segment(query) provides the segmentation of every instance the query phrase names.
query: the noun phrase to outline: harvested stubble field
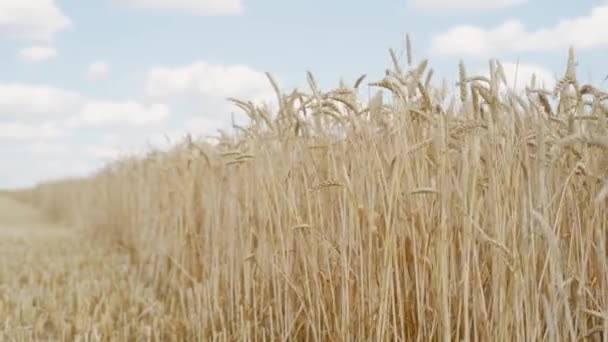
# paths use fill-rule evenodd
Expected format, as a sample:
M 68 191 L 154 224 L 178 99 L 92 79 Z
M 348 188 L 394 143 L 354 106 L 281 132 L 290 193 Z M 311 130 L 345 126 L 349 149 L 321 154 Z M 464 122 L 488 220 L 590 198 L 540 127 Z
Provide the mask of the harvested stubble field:
M 70 340 L 80 335 L 102 340 L 217 341 L 560 341 L 608 339 L 608 307 L 607 216 L 604 182 L 608 177 L 608 109 L 603 102 L 608 96 L 576 79 L 574 52 L 570 50 L 567 70 L 555 89 L 540 89 L 534 78 L 520 95 L 509 89 L 501 64 L 491 60 L 489 77 L 469 76 L 461 62 L 457 96 L 450 98 L 446 87 L 432 87 L 432 72 L 425 61 L 413 64 L 408 50 L 407 69 L 396 62 L 381 81 L 369 85 L 382 91 L 363 102 L 358 94 L 364 79 L 328 92 L 320 91 L 309 73 L 310 91 L 283 94 L 270 76 L 280 105 L 277 111 L 245 101 L 231 100 L 251 117 L 251 125 L 222 136 L 216 144 L 188 138 L 168 152 L 155 151 L 144 157 L 124 159 L 86 179 L 60 181 L 12 194 L 16 198 L 39 208 L 56 219 L 88 231 L 81 239 L 107 251 L 76 265 L 63 255 L 52 256 L 59 264 L 27 263 L 11 277 L 37 272 L 34 268 L 69 274 L 79 267 L 78 278 L 48 282 L 32 290 L 49 301 L 43 310 L 18 313 L 33 294 L 19 295 L 19 281 L 9 281 L 1 299 L 11 298 L 19 304 L 1 304 L 0 313 L 13 318 L 0 321 L 7 340 L 22 336 L 12 327 L 30 325 L 30 332 Z M 61 313 L 66 324 L 36 324 L 42 315 Z M 123 275 L 117 263 L 123 254 L 129 271 Z

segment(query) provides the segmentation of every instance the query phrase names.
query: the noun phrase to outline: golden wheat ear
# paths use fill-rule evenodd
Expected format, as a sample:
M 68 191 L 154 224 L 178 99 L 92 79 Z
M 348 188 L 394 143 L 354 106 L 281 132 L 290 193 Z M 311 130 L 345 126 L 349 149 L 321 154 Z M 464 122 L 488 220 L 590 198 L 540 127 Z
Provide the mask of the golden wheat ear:
M 554 91 L 538 89 L 534 79 L 523 95 L 501 89 L 507 78 L 500 62 L 491 60 L 489 77 L 469 74 L 461 60 L 457 67 L 459 81 L 448 91 L 447 80 L 434 88 L 426 58 L 413 65 L 409 34 L 406 38 L 407 63 L 398 61 L 399 54 L 390 50 L 392 70 L 371 80 L 366 100 L 356 96 L 365 76 L 332 90 L 324 91 L 309 72 L 305 75 L 310 90 L 284 92 L 268 73 L 268 94 L 277 98 L 278 110 L 243 99 L 229 98 L 230 103 L 244 112 L 252 121 L 231 134 L 220 129 L 217 143 L 207 144 L 190 135 L 167 151 L 155 150 L 143 157 L 124 158 L 88 178 L 47 183 L 12 195 L 73 226 L 89 228 L 98 235 L 91 239 L 68 233 L 58 240 L 41 239 L 23 244 L 6 236 L 14 226 L 4 220 L 16 211 L 0 197 L 0 341 L 137 341 L 453 341 L 578 341 L 608 333 L 606 310 L 608 306 L 608 260 L 605 255 L 608 188 L 608 120 L 598 99 L 605 95 L 590 84 L 577 88 L 573 49 L 569 49 L 567 76 L 558 82 Z M 585 97 L 594 96 L 591 112 L 586 111 L 587 100 L 571 95 L 572 88 Z

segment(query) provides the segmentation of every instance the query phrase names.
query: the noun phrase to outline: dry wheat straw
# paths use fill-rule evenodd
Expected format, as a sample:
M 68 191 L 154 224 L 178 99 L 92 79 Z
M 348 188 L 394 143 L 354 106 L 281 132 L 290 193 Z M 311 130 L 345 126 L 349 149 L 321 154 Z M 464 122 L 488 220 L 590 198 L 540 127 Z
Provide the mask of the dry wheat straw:
M 568 50 L 568 70 L 552 91 L 540 88 L 534 77 L 522 97 L 508 89 L 503 65 L 490 60 L 490 77 L 468 75 L 463 62 L 458 63 L 459 81 L 452 97 L 445 81 L 439 88 L 432 87 L 427 59 L 413 65 L 410 38 L 406 35 L 407 65 L 401 65 L 393 49 L 389 50 L 393 66 L 383 78 L 369 85 L 381 88 L 364 104 L 356 95 L 366 75 L 359 77 L 351 88 L 342 82 L 337 89 L 322 92 L 310 71 L 306 75 L 309 91 L 281 92 L 274 79 L 267 73 L 279 108 L 273 112 L 271 107 L 237 99 L 229 100 L 250 117 L 250 125 L 233 135 L 221 131 L 216 144 L 195 141 L 190 137 L 170 151 L 153 153 L 143 158 L 129 158 L 108 166 L 91 178 L 47 183 L 15 195 L 40 207 L 58 218 L 86 226 L 115 242 L 117 252 L 129 254 L 134 273 L 129 287 L 116 278 L 123 292 L 105 307 L 117 316 L 132 303 L 155 297 L 162 309 L 154 312 L 150 303 L 140 305 L 122 335 L 127 340 L 142 339 L 146 330 L 158 341 L 224 340 L 355 341 L 492 341 L 578 340 L 591 336 L 608 336 L 606 314 L 608 307 L 608 271 L 605 228 L 608 191 L 608 144 L 604 114 L 598 103 L 605 95 L 590 85 L 578 87 L 573 49 Z M 69 335 L 71 339 L 99 326 L 101 340 L 112 340 L 113 333 L 106 323 L 95 323 Z M 582 99 L 583 94 L 595 97 L 590 109 Z M 154 289 L 144 297 L 133 289 Z M 10 307 L 8 316 L 19 317 L 17 308 Z M 7 315 L 6 306 L 0 306 L 0 315 Z M 555 95 L 556 107 L 548 98 Z

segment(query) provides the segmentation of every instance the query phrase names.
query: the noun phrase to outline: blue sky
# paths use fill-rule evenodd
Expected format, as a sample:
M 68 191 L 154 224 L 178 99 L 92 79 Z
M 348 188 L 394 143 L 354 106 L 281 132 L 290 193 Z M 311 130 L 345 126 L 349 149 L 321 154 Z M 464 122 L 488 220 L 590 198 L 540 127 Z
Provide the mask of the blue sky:
M 262 100 L 274 98 L 263 72 L 268 71 L 276 77 L 284 90 L 305 85 L 305 72 L 310 69 L 324 89 L 336 85 L 342 76 L 349 83 L 365 72 L 372 79 L 379 79 L 390 62 L 388 47 L 403 51 L 405 33 L 411 34 L 416 62 L 427 57 L 439 78 L 454 79 L 459 59 L 464 60 L 470 72 L 486 73 L 489 58 L 499 58 L 513 77 L 519 59 L 519 85 L 534 72 L 549 85 L 564 72 L 568 46 L 575 46 L 579 64 L 579 77 L 603 88 L 608 69 L 605 59 L 608 43 L 608 3 L 604 1 L 494 0 L 460 0 L 294 1 L 258 0 L 1 0 L 0 5 L 0 118 L 0 188 L 20 187 L 59 177 L 84 175 L 124 152 L 140 151 L 149 144 L 164 147 L 164 134 L 176 139 L 185 133 L 214 134 L 218 128 L 229 128 L 231 111 L 239 112 L 224 100 L 229 96 Z

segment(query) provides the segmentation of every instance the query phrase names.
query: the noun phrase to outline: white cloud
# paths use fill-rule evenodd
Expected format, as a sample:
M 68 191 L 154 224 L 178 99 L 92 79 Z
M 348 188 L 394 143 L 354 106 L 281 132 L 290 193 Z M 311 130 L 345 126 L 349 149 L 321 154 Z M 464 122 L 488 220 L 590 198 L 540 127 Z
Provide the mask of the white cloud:
M 230 125 L 230 120 L 220 120 L 216 118 L 195 117 L 186 121 L 185 127 L 189 133 L 196 135 L 200 135 L 215 134 L 218 129 L 227 129 Z
M 55 124 L 51 123 L 39 124 L 29 124 L 15 121 L 13 122 L 0 122 L 0 141 L 5 140 L 19 141 L 57 139 L 65 136 L 66 132 L 61 129 Z
M 166 98 L 146 101 L 135 99 L 108 99 L 85 95 L 78 92 L 46 85 L 17 83 L 0 83 L 0 154 L 16 162 L 8 169 L 0 169 L 0 186 L 12 186 L 73 174 L 71 168 L 80 163 L 82 171 L 97 167 L 115 158 L 128 154 L 149 151 L 152 146 L 165 149 L 172 145 L 166 141 L 164 135 L 170 135 L 172 143 L 181 140 L 187 132 L 194 136 L 215 134 L 218 128 L 230 128 L 231 110 L 238 116 L 241 111 L 227 101 L 227 97 L 257 100 L 275 100 L 273 91 L 264 73 L 243 65 L 222 65 L 200 62 L 191 64 L 173 67 L 156 68 L 149 70 L 144 81 L 147 94 Z M 180 117 L 172 118 L 172 111 L 168 104 L 180 106 Z M 19 170 L 28 169 L 27 173 Z
M 435 11 L 441 11 L 464 10 L 470 11 L 481 10 L 490 10 L 506 8 L 525 3 L 528 0 L 410 0 L 410 5 L 415 8 L 419 9 Z
M 164 125 L 153 125 L 166 121 L 170 114 L 170 108 L 163 104 L 145 104 L 135 101 L 107 101 L 85 96 L 75 92 L 50 86 L 14 83 L 4 84 L 0 83 L 0 154 L 7 160 L 12 160 L 9 166 L 0 168 L 0 187 L 29 186 L 36 182 L 67 176 L 76 176 L 102 166 L 113 159 L 122 155 L 131 146 L 142 146 L 146 135 Z M 104 141 L 104 133 L 110 134 Z M 87 128 L 86 132 L 78 128 Z
M 92 162 L 85 159 L 81 160 L 75 159 L 72 155 L 62 156 L 58 156 L 51 154 L 41 153 L 37 153 L 26 151 L 19 151 L 21 159 L 16 160 L 12 158 L 10 167 L 0 168 L 0 187 L 16 189 L 21 188 L 30 187 L 45 181 L 60 179 L 68 177 L 80 177 L 88 175 L 94 170 L 100 167 L 99 163 Z
M 182 142 L 188 133 L 188 132 L 182 130 L 176 129 L 170 129 L 154 133 L 149 134 L 144 138 L 145 144 L 133 144 L 130 151 L 136 154 L 146 153 L 150 147 L 160 150 L 167 150 L 171 148 L 177 144 L 177 143 Z
M 431 53 L 452 56 L 488 57 L 506 51 L 516 52 L 566 49 L 570 46 L 580 50 L 608 47 L 608 20 L 608 5 L 594 7 L 589 15 L 568 19 L 564 19 L 553 26 L 532 31 L 527 29 L 520 20 L 509 20 L 494 28 L 489 29 L 473 26 L 458 26 L 433 37 L 431 43 Z
M 93 146 L 88 146 L 83 148 L 83 152 L 87 155 L 99 160 L 112 160 L 120 156 L 121 156 L 121 149 L 103 145 L 95 145 Z
M 185 66 L 169 68 L 165 67 L 156 67 L 148 72 L 146 84 L 146 91 L 149 95 L 158 96 L 183 95 L 198 95 L 214 97 L 224 99 L 228 97 L 245 97 L 252 100 L 268 99 L 272 92 L 269 82 L 264 73 L 255 70 L 243 65 L 228 65 L 214 64 L 201 61 Z
M 54 48 L 46 46 L 31 46 L 33 47 L 24 48 L 19 51 L 19 56 L 24 60 L 35 63 L 45 61 L 49 59 L 57 57 L 58 55 L 57 51 Z
M 433 37 L 431 43 L 431 52 L 435 54 L 464 56 L 484 57 L 488 57 L 495 53 L 499 52 L 506 49 L 513 49 L 517 43 L 517 39 L 524 35 L 525 31 L 522 24 L 518 21 L 509 21 L 494 29 L 488 30 L 473 26 L 458 26 L 453 28 L 442 34 Z
M 45 163 L 42 169 L 44 170 L 43 177 L 44 180 L 79 177 L 85 177 L 91 174 L 101 166 L 97 163 L 81 160 L 75 160 L 67 156 L 64 160 L 50 160 Z
M 184 120 L 183 125 L 178 128 L 182 131 L 191 133 L 196 136 L 203 135 L 216 134 L 218 129 L 231 129 L 231 113 L 235 113 L 234 118 L 239 125 L 243 125 L 250 120 L 242 111 L 226 99 L 230 97 L 258 103 L 264 102 L 269 103 L 272 107 L 276 106 L 276 98 L 270 82 L 264 73 L 243 65 L 231 65 L 213 64 L 202 61 L 198 61 L 188 65 L 175 67 L 157 67 L 148 71 L 145 84 L 145 90 L 148 95 L 169 98 L 176 100 L 185 100 L 195 109 L 189 119 Z
M 12 38 L 48 41 L 57 33 L 71 27 L 71 21 L 52 0 L 2 0 L 0 3 L 0 36 L 4 36 Z
M 169 107 L 162 104 L 154 104 L 147 106 L 137 102 L 132 101 L 122 102 L 96 101 L 88 101 L 79 114 L 73 117 L 68 120 L 68 125 L 72 127 L 89 126 L 109 126 L 120 125 L 139 126 L 162 122 L 169 118 L 171 114 Z
M 170 116 L 170 108 L 163 104 L 146 105 L 133 101 L 113 102 L 84 97 L 79 93 L 50 86 L 14 83 L 16 84 L 0 84 L 0 122 L 9 120 L 30 121 L 37 121 L 41 117 L 58 122 L 69 117 L 67 121 L 70 127 L 104 125 L 118 125 L 137 126 L 162 122 Z
M 525 90 L 526 86 L 529 86 L 533 75 L 535 75 L 537 88 L 551 89 L 555 83 L 555 77 L 551 71 L 542 66 L 534 64 L 523 63 L 501 62 L 509 88 L 514 89 L 518 92 Z M 489 76 L 489 71 L 487 70 L 479 70 L 473 74 L 480 75 Z
M 539 88 L 552 89 L 555 83 L 555 75 L 548 69 L 542 66 L 534 64 L 519 64 L 507 62 L 506 63 L 502 63 L 507 82 L 512 88 L 514 85 L 516 90 L 524 90 L 527 85 L 529 87 L 533 74 L 536 80 L 536 86 Z
M 109 76 L 110 70 L 110 66 L 108 62 L 104 61 L 95 61 L 90 64 L 87 68 L 86 73 L 86 77 L 90 80 L 101 80 L 105 79 Z
M 24 117 L 63 114 L 69 114 L 69 112 L 75 110 L 81 104 L 82 98 L 78 93 L 49 86 L 15 83 L 8 84 L 0 84 L 0 118 L 6 117 L 23 119 Z
M 175 10 L 193 13 L 200 15 L 211 15 L 215 16 L 228 15 L 236 15 L 243 12 L 243 6 L 241 0 L 113 0 L 117 3 L 123 3 L 134 7 L 159 9 L 164 10 Z
M 24 147 L 27 152 L 48 155 L 58 155 L 60 154 L 65 155 L 70 153 L 71 149 L 68 145 L 60 143 L 55 142 L 51 142 L 47 140 L 41 139 L 33 139 L 33 142 L 27 144 Z

